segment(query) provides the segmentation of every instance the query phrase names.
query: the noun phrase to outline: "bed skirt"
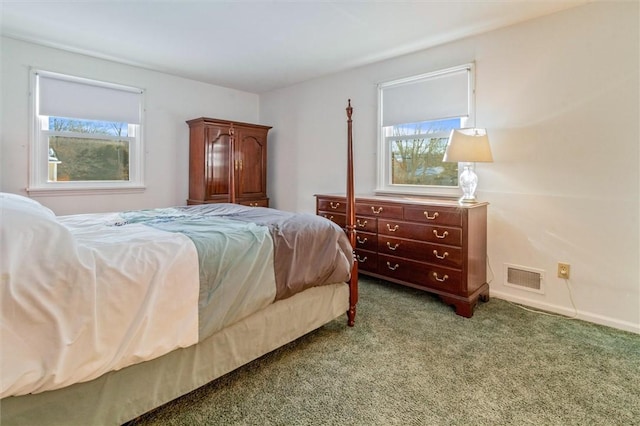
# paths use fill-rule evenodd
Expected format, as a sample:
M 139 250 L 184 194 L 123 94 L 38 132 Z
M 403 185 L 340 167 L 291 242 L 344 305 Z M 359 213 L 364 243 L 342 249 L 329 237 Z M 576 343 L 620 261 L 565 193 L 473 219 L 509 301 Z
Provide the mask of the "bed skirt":
M 344 282 L 320 287 L 314 287 L 286 299 L 278 301 L 264 309 L 218 332 L 196 345 L 183 349 L 178 349 L 159 358 L 106 374 L 92 381 L 76 384 L 62 389 L 36 394 L 5 398 L 0 401 L 0 422 L 3 426 L 18 425 L 119 425 L 193 390 L 245 364 L 314 330 L 346 313 L 349 308 L 349 287 Z

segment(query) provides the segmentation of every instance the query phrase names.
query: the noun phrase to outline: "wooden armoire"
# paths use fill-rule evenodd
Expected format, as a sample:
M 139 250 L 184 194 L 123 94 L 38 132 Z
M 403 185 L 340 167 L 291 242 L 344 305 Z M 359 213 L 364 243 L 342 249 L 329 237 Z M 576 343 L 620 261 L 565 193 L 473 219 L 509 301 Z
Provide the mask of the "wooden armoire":
M 267 135 L 271 127 L 253 124 L 203 117 L 186 121 L 190 129 L 189 197 L 187 204 L 197 204 L 231 202 L 246 205 L 268 207 L 269 202 L 266 185 L 267 155 Z

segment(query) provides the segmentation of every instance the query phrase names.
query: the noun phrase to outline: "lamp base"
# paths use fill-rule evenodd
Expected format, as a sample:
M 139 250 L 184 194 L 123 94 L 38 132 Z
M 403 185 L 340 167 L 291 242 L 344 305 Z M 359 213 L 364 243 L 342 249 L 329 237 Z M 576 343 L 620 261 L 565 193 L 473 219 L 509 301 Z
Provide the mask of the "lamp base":
M 478 181 L 478 178 L 474 171 L 474 163 L 466 162 L 463 165 L 464 169 L 459 178 L 459 183 L 461 188 L 463 192 L 463 196 L 459 200 L 460 203 L 473 203 L 477 202 L 476 200 L 475 193 Z
M 459 204 L 471 204 L 476 203 L 478 202 L 475 196 L 471 197 L 462 196 L 459 200 L 458 199 Z

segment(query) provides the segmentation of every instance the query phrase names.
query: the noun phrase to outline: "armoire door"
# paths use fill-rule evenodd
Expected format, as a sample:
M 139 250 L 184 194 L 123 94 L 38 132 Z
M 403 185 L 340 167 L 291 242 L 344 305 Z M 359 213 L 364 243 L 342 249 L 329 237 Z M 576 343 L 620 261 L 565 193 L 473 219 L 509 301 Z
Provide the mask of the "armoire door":
M 209 126 L 206 130 L 205 158 L 206 164 L 204 169 L 205 173 L 206 197 L 207 200 L 227 201 L 230 197 L 229 188 L 229 174 L 231 170 L 230 164 L 230 138 L 228 134 L 228 128 L 221 127 Z
M 267 153 L 267 131 L 262 129 L 246 128 L 237 132 L 234 167 L 236 174 L 236 197 L 240 199 L 245 198 L 257 198 L 266 197 L 266 175 Z

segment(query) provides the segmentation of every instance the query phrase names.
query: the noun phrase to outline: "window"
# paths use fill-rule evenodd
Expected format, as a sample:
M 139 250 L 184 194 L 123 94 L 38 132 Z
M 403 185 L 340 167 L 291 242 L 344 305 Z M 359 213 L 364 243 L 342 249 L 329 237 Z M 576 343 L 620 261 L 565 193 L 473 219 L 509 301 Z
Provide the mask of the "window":
M 472 115 L 473 83 L 473 64 L 468 64 L 457 67 L 385 83 L 379 85 L 380 130 L 378 178 L 377 192 L 386 192 L 416 194 L 451 195 L 457 194 L 459 172 L 457 163 L 446 163 L 442 161 L 451 129 L 465 128 Z
M 33 71 L 32 80 L 34 130 L 32 135 L 31 166 L 29 192 L 57 190 L 77 191 L 81 192 L 99 190 L 143 190 L 142 108 L 143 93 L 140 89 L 42 71 Z

